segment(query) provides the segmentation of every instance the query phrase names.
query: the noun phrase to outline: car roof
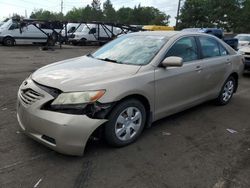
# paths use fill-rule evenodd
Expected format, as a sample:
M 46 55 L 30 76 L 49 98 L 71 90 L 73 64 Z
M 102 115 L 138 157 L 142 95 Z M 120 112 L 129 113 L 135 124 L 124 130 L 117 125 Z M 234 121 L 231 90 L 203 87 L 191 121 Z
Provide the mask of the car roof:
M 197 32 L 181 31 L 144 31 L 140 32 L 130 33 L 130 35 L 134 35 L 151 36 L 161 36 L 169 39 L 170 38 L 174 37 L 175 36 L 179 36 L 194 35 L 199 36 L 206 35 L 206 36 L 209 34 Z M 211 36 L 213 37 L 213 35 L 208 35 Z
M 237 34 L 239 35 L 235 35 L 238 36 L 250 36 L 250 34 Z

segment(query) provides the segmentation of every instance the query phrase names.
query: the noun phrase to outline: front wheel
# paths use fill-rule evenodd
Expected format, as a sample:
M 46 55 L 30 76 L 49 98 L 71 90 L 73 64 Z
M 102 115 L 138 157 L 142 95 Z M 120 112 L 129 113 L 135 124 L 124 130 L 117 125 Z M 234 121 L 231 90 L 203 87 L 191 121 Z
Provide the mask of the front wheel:
M 14 46 L 15 44 L 15 40 L 11 37 L 6 37 L 5 39 L 4 37 L 3 44 L 6 46 Z
M 224 84 L 219 95 L 216 100 L 216 103 L 219 105 L 224 105 L 228 104 L 231 99 L 233 96 L 233 94 L 235 90 L 236 85 L 236 81 L 235 81 L 234 77 L 230 76 Z
M 110 115 L 109 120 L 105 127 L 105 136 L 106 140 L 109 144 L 113 146 L 120 147 L 127 145 L 135 141 L 140 135 L 144 127 L 146 120 L 146 113 L 145 108 L 141 102 L 137 100 L 133 99 L 129 99 L 131 100 L 126 100 L 122 102 L 115 107 L 112 111 Z

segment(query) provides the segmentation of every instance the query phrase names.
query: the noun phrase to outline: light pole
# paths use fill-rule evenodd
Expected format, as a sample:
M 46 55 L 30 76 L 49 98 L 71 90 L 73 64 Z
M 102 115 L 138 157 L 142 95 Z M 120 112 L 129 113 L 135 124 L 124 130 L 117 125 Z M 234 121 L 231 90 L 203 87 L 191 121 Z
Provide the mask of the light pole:
M 61 0 L 61 12 L 63 15 L 63 0 Z

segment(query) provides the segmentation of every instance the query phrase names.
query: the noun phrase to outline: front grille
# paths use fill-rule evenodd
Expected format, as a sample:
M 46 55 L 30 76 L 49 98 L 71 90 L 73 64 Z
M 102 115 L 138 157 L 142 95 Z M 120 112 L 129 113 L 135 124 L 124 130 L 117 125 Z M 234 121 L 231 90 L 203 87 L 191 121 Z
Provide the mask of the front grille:
M 249 52 L 245 52 L 245 55 L 250 55 L 250 53 Z
M 56 88 L 51 87 L 40 84 L 35 81 L 33 81 L 39 88 L 45 91 L 55 98 L 59 96 L 58 95 L 62 93 L 62 91 Z
M 19 95 L 21 99 L 25 104 L 30 105 L 39 100 L 44 97 L 43 96 L 43 95 L 31 89 L 24 89 L 26 90 L 21 90 L 20 93 L 20 95 Z

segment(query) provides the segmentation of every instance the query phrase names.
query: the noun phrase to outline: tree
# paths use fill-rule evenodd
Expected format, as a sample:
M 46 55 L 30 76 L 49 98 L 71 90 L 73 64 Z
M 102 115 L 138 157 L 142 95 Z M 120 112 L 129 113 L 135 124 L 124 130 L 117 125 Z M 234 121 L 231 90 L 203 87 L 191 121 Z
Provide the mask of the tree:
M 152 7 L 142 7 L 139 3 L 139 5 L 134 7 L 134 9 L 122 7 L 117 12 L 118 21 L 121 23 L 129 24 L 146 25 L 152 24 L 159 25 L 166 25 L 170 22 L 169 21 L 170 16 L 165 14 L 165 13 L 160 11 L 159 9 Z
M 43 20 L 66 20 L 70 22 L 79 21 L 79 22 L 86 21 L 86 22 L 91 21 L 118 22 L 124 24 L 130 24 L 147 25 L 151 24 L 164 25 L 168 24 L 170 16 L 162 12 L 158 9 L 153 7 L 144 7 L 139 4 L 133 8 L 123 7 L 116 11 L 113 6 L 110 0 L 106 0 L 103 4 L 103 10 L 101 9 L 100 4 L 100 0 L 93 0 L 91 4 L 85 7 L 77 8 L 72 8 L 65 16 L 60 13 L 56 13 L 41 9 L 33 11 L 30 17 L 31 18 Z
M 178 29 L 187 28 L 192 28 L 211 27 L 215 27 L 222 28 L 229 31 L 237 30 L 238 24 L 241 19 L 242 15 L 242 8 L 243 2 L 249 2 L 249 0 L 221 0 L 217 1 L 211 0 L 186 0 L 181 10 L 180 21 L 178 24 Z
M 207 0 L 186 0 L 180 12 L 181 13 L 179 18 L 180 22 L 177 27 L 182 29 L 183 28 L 189 28 L 189 27 L 193 28 L 206 27 L 210 27 L 211 25 L 209 22 L 209 17 L 208 13 L 209 11 L 207 7 Z
M 100 0 L 93 0 L 91 4 L 92 8 L 97 10 L 101 10 L 101 5 Z
M 35 10 L 31 13 L 30 18 L 42 20 L 52 20 L 50 21 L 59 20 L 64 20 L 64 17 L 62 13 L 57 13 L 51 12 L 47 10 L 39 9 L 40 10 Z
M 117 20 L 116 14 L 116 10 L 114 9 L 112 4 L 110 0 L 106 0 L 103 4 L 103 8 L 104 20 L 107 22 L 116 22 Z
M 100 0 L 93 0 L 91 4 L 92 8 L 92 12 L 94 17 L 91 18 L 93 18 L 92 21 L 102 21 L 103 19 L 103 13 L 101 9 L 101 5 Z
M 74 8 L 65 15 L 67 16 L 65 16 L 67 20 L 72 21 L 80 21 L 78 22 L 85 21 L 96 21 L 97 19 L 96 20 L 96 16 L 95 14 L 97 10 L 93 9 L 91 6 L 87 5 L 86 7 L 82 8 Z
M 217 27 L 225 29 L 227 31 L 235 30 L 234 29 L 235 27 L 239 17 L 240 7 L 239 1 L 237 0 L 221 0 L 217 2 L 215 1 L 210 0 L 207 2 L 209 2 L 208 6 L 210 11 L 209 14 L 209 20 L 212 25 Z
M 239 33 L 250 33 L 250 24 L 247 23 L 249 23 L 250 15 L 250 1 L 248 0 L 246 0 L 242 2 L 241 7 L 240 13 L 242 13 L 237 17 L 238 21 L 237 24 L 235 26 L 235 31 Z
M 133 9 L 132 9 L 128 7 L 124 7 L 120 8 L 117 12 L 117 19 L 119 23 L 127 24 L 131 24 L 132 16 Z

